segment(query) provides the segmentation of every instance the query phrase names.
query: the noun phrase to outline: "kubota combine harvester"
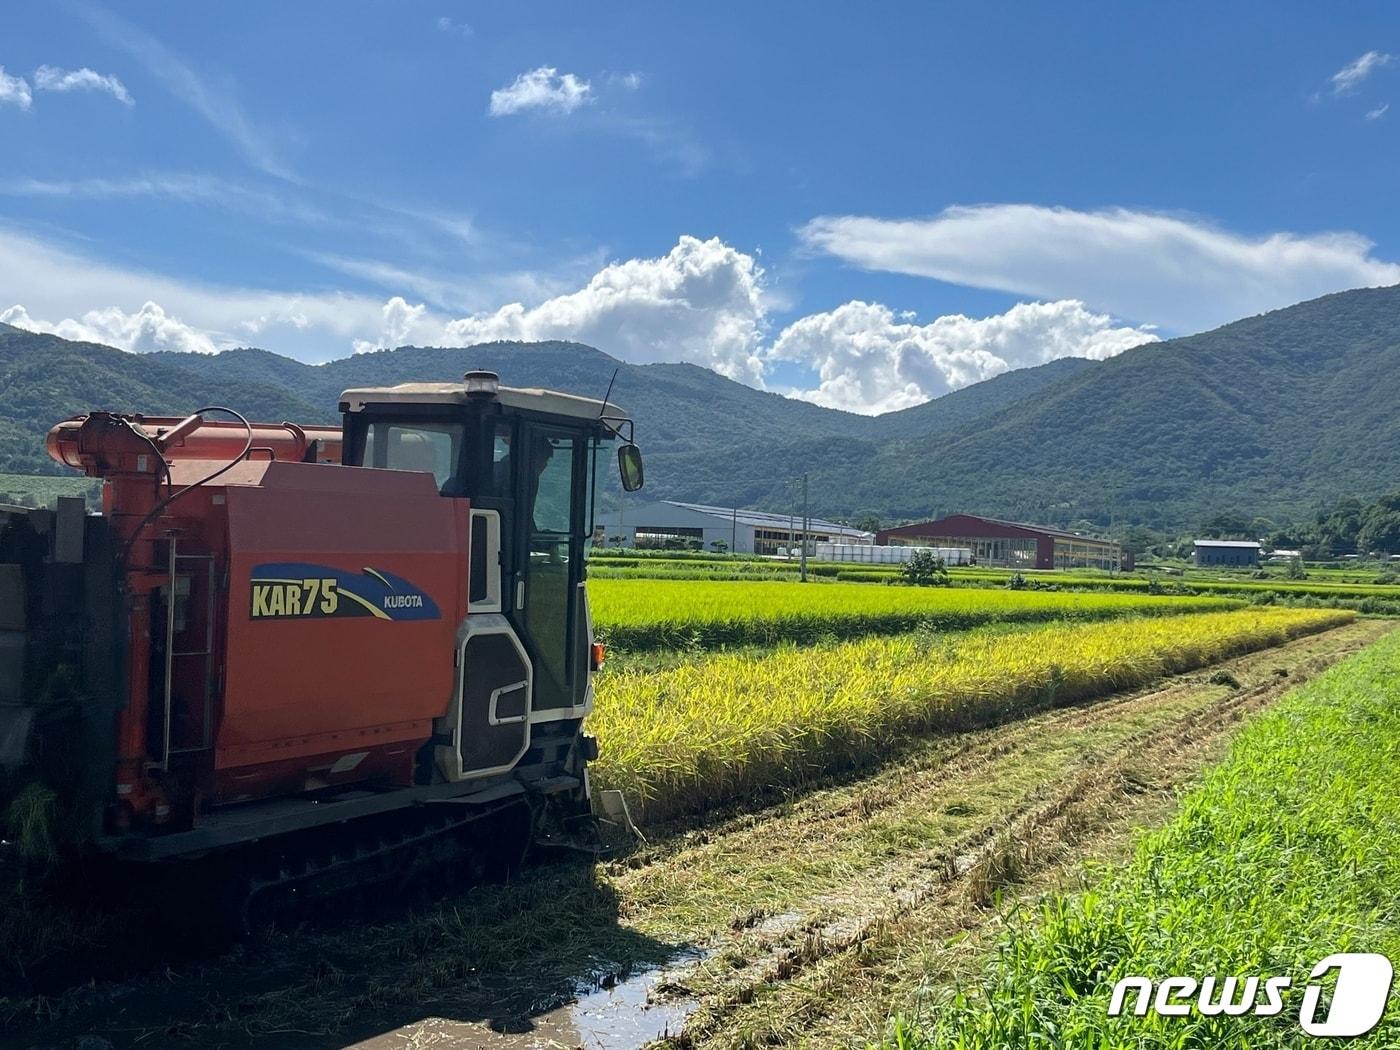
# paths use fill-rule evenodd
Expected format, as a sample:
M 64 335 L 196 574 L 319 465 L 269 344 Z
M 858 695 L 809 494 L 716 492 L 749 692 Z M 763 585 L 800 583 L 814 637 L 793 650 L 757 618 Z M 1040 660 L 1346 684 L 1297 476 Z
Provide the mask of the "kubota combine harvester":
M 151 862 L 205 859 L 245 873 L 245 891 L 304 884 L 352 867 L 388 870 L 431 838 L 485 824 L 497 846 L 517 854 L 550 816 L 564 822 L 590 813 L 586 765 L 597 749 L 583 729 L 603 651 L 593 641 L 584 577 L 598 478 L 616 437 L 623 488 L 640 488 L 643 470 L 629 420 L 611 403 L 553 392 L 502 387 L 493 373 L 473 372 L 460 383 L 424 383 L 344 392 L 342 428 L 250 423 L 228 410 L 203 409 L 182 420 L 96 412 L 55 425 L 46 442 L 53 459 L 104 480 L 102 515 L 88 515 L 79 499 L 39 511 L 0 507 L 0 809 L 18 796 L 46 812 L 46 829 L 71 849 Z

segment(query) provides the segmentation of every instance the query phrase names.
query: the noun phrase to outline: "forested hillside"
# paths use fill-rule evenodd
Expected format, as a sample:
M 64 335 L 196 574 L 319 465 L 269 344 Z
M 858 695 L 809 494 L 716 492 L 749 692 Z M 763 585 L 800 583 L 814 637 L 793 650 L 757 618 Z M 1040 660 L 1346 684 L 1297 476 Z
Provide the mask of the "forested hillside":
M 471 368 L 495 369 L 512 386 L 544 386 L 601 397 L 616 370 L 613 398 L 632 412 L 649 461 L 647 497 L 782 509 L 793 499 L 792 477 L 809 474 L 813 511 L 828 517 L 874 513 L 888 520 L 965 510 L 1054 523 L 1084 520 L 1184 527 L 1221 510 L 1297 522 L 1342 497 L 1375 497 L 1400 485 L 1400 287 L 1339 293 L 1193 336 L 1137 347 L 1107 361 L 1064 360 L 999 376 L 914 408 L 874 418 L 839 412 L 747 387 L 691 364 L 623 364 L 597 349 L 570 342 L 497 343 L 465 348 L 399 348 L 310 366 L 255 348 L 211 356 L 167 353 L 141 355 L 0 327 L 0 471 L 56 471 L 42 451 L 42 434 L 56 419 L 95 407 L 178 415 L 202 404 L 227 403 L 260 418 L 332 421 L 343 388 L 418 380 L 452 380 Z

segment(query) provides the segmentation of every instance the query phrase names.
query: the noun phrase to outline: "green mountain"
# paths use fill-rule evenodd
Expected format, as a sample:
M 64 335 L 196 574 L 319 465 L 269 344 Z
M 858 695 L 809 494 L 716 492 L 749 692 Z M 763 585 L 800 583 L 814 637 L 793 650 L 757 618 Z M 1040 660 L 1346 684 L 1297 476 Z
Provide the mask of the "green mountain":
M 881 439 L 898 439 L 945 432 L 976 421 L 999 411 L 1018 401 L 1036 394 L 1052 383 L 1079 374 L 1096 363 L 1085 358 L 1062 358 L 1042 365 L 1015 370 L 959 390 L 926 403 L 878 417 L 878 433 Z
M 692 364 L 627 365 L 587 345 L 567 342 L 516 343 L 504 342 L 461 348 L 406 347 L 357 355 L 316 366 L 305 365 L 262 350 L 236 350 L 214 355 L 163 353 L 144 355 L 160 363 L 223 382 L 277 385 L 313 407 L 302 413 L 312 421 L 335 421 L 340 392 L 351 387 L 387 385 L 409 381 L 453 381 L 474 367 L 496 371 L 508 385 L 548 387 L 602 398 L 617 372 L 611 398 L 632 412 L 647 452 L 681 451 L 749 443 L 777 431 L 789 441 L 873 432 L 875 424 L 869 417 L 834 411 L 747 387 Z
M 54 422 L 95 409 L 162 415 L 184 415 L 194 408 L 223 403 L 260 419 L 293 419 L 307 414 L 308 406 L 282 386 L 252 381 L 224 381 L 154 359 L 154 355 L 133 354 L 97 344 L 73 342 L 0 325 L 0 473 L 64 473 L 44 452 L 43 437 Z
M 1400 292 L 1400 287 L 1347 291 L 1236 322 L 1210 332 L 1136 348 L 1064 379 L 986 418 L 944 434 L 916 436 L 885 443 L 860 475 L 844 470 L 827 480 L 841 510 L 879 504 L 896 516 L 965 510 L 1053 523 L 1087 519 L 1188 527 L 1216 511 L 1231 510 L 1286 520 L 1309 516 L 1322 504 L 1346 495 L 1373 497 L 1400 487 Z
M 829 517 L 873 513 L 890 520 L 967 510 L 1056 524 L 1084 519 L 1182 528 L 1220 510 L 1295 520 L 1342 496 L 1375 497 L 1400 485 L 1400 287 L 1339 293 L 1192 336 L 1140 347 L 1103 362 L 1068 359 L 1005 374 L 913 408 L 874 418 L 839 412 L 749 388 L 691 364 L 625 364 L 591 347 L 568 342 L 496 343 L 466 348 L 403 347 L 311 366 L 256 348 L 209 355 L 162 353 L 138 355 L 0 326 L 0 472 L 58 472 L 43 453 L 42 435 L 55 420 L 94 408 L 176 415 L 207 404 L 227 404 L 260 419 L 334 422 L 339 393 L 348 387 L 452 379 L 473 368 L 492 368 L 513 386 L 545 386 L 601 397 L 616 372 L 613 398 L 632 412 L 649 464 L 646 496 L 785 510 L 795 502 L 794 476 L 809 475 L 812 513 Z

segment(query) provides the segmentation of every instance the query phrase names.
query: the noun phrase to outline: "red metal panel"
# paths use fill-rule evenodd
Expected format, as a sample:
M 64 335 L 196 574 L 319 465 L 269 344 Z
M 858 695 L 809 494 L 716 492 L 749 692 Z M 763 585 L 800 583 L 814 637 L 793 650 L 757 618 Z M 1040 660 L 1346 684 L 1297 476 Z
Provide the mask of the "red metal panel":
M 260 472 L 250 463 L 226 490 L 230 554 L 227 673 L 215 761 L 222 799 L 268 793 L 289 778 L 334 766 L 335 757 L 371 752 L 345 775 L 380 768 L 389 752 L 412 751 L 430 735 L 432 719 L 446 712 L 454 683 L 455 631 L 465 612 L 467 561 L 456 522 L 466 502 L 441 497 L 430 475 L 327 465 L 273 462 Z

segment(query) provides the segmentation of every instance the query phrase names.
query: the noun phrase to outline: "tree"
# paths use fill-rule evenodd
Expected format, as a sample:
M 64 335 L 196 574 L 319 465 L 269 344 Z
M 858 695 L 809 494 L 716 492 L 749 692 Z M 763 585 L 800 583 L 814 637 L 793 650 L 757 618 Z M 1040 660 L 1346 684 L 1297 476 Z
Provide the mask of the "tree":
M 932 586 L 945 585 L 950 581 L 944 560 L 928 550 L 916 550 L 900 571 L 908 584 L 919 586 Z
M 1315 545 L 1331 555 L 1353 552 L 1357 547 L 1364 508 L 1360 500 L 1353 498 L 1347 498 L 1340 501 L 1327 513 L 1319 513 L 1315 541 Z
M 1393 553 L 1400 552 L 1400 492 L 1378 499 L 1361 514 L 1356 539 L 1358 552 L 1370 552 Z
M 1227 511 L 1215 514 L 1202 522 L 1199 530 L 1201 538 L 1228 539 L 1241 539 L 1250 537 L 1252 520 L 1236 512 Z

